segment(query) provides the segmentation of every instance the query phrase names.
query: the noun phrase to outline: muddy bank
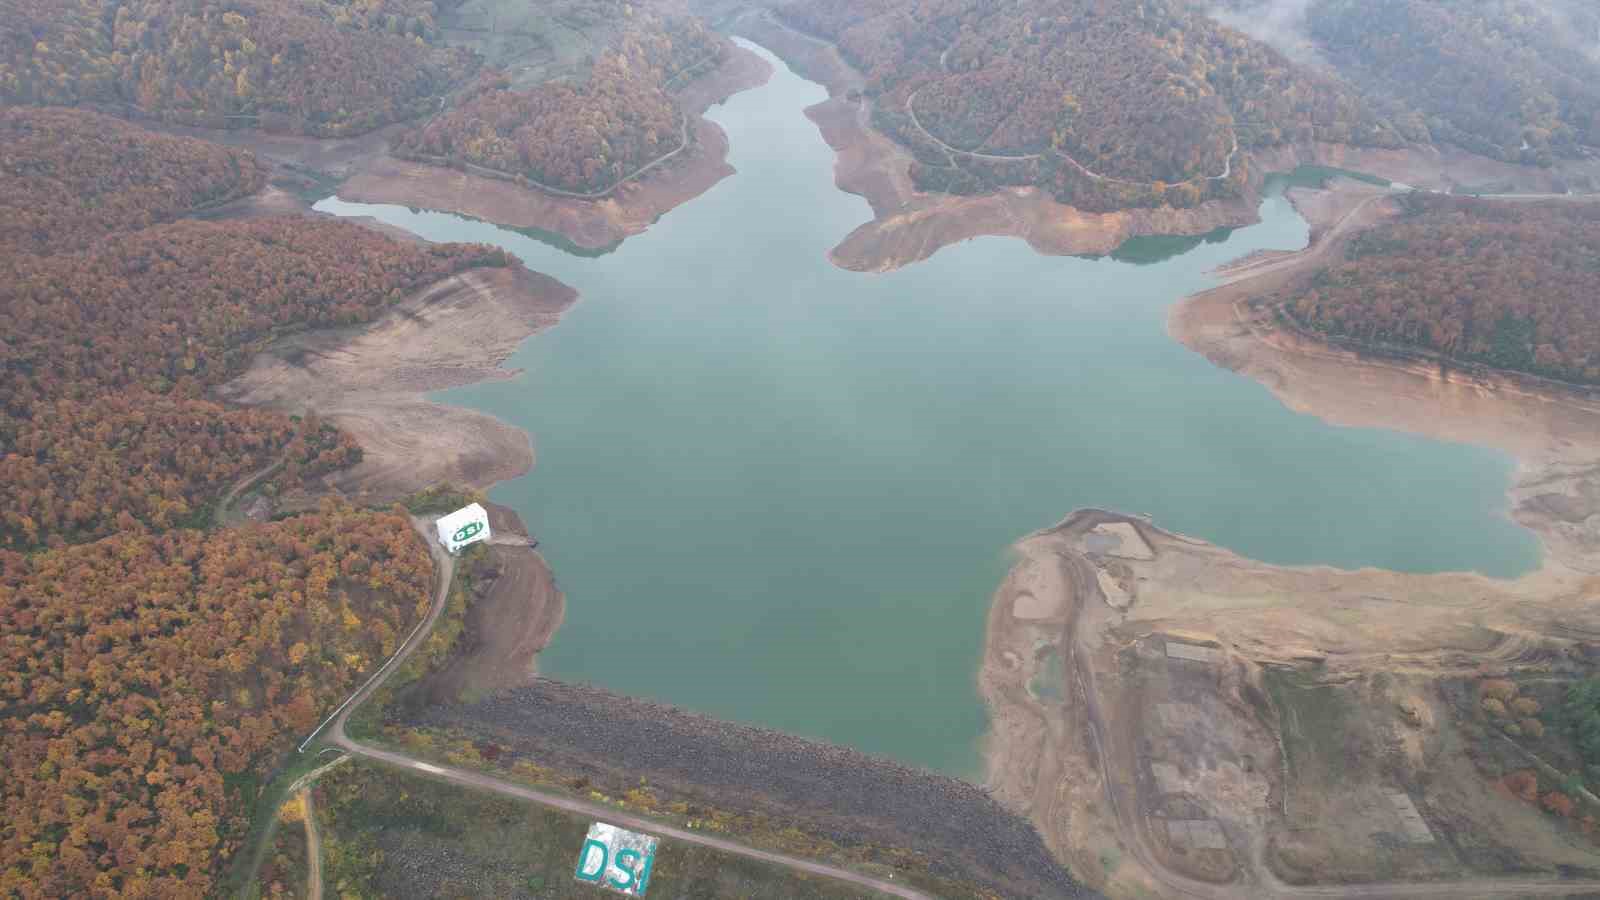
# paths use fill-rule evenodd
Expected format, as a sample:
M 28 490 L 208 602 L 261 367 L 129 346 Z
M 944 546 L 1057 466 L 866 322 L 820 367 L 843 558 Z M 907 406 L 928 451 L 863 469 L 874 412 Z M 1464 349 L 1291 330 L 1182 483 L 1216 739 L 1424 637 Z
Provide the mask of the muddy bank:
M 503 765 L 510 756 L 586 780 L 599 789 L 619 795 L 644 783 L 664 801 L 681 800 L 801 827 L 846 847 L 868 844 L 918 856 L 919 866 L 942 877 L 985 885 L 1007 897 L 1089 897 L 1048 854 L 1032 827 L 967 782 L 923 772 L 843 748 L 764 729 L 730 723 L 580 685 L 537 679 L 526 687 L 510 690 L 476 704 L 436 707 L 421 714 L 419 724 L 451 729 L 480 743 L 492 743 Z
M 525 524 L 513 509 L 487 502 L 492 538 L 487 548 L 487 558 L 472 568 L 472 593 L 460 642 L 450 661 L 423 683 L 430 704 L 477 699 L 494 691 L 527 683 L 536 674 L 537 655 L 547 646 L 562 622 L 566 602 L 545 559 L 534 549 Z
M 1053 851 L 1088 881 L 1116 894 L 1176 893 L 1227 898 L 1245 890 L 1269 896 L 1289 893 L 1278 872 L 1315 881 L 1323 870 L 1306 859 L 1374 860 L 1365 879 L 1465 877 L 1464 862 L 1479 857 L 1447 843 L 1405 859 L 1363 847 L 1368 833 L 1309 839 L 1305 797 L 1329 796 L 1287 764 L 1277 709 L 1266 697 L 1270 671 L 1312 672 L 1317 683 L 1361 682 L 1369 693 L 1411 691 L 1393 702 L 1411 711 L 1373 732 L 1411 748 L 1406 767 L 1378 767 L 1382 754 L 1348 757 L 1344 785 L 1385 803 L 1398 778 L 1437 833 L 1494 846 L 1497 860 L 1522 860 L 1471 884 L 1428 884 L 1472 897 L 1557 891 L 1551 885 L 1504 881 L 1522 865 L 1545 872 L 1593 859 L 1536 816 L 1512 834 L 1503 823 L 1523 815 L 1466 762 L 1460 735 L 1434 707 L 1437 680 L 1591 657 L 1600 642 L 1600 478 L 1600 395 L 1509 376 L 1441 370 L 1437 363 L 1354 353 L 1283 332 L 1249 305 L 1251 297 L 1295 284 L 1360 230 L 1395 213 L 1384 191 L 1340 181 L 1330 191 L 1291 191 L 1318 238 L 1303 252 L 1253 255 L 1219 270 L 1228 283 L 1178 303 L 1168 321 L 1173 336 L 1220 365 L 1258 379 L 1290 408 L 1345 426 L 1392 429 L 1501 449 L 1517 461 L 1507 500 L 1510 515 L 1539 538 L 1544 552 L 1541 567 L 1517 579 L 1492 579 L 1474 573 L 1414 574 L 1268 565 L 1128 516 L 1088 509 L 1018 542 L 1014 566 L 993 598 L 979 683 L 994 723 L 986 747 L 987 773 L 998 799 L 1035 822 Z M 1161 821 L 1217 822 L 1218 850 L 1177 852 Z M 1422 895 L 1420 885 L 1390 885 L 1397 895 Z M 1301 798 L 1296 819 L 1285 796 Z
M 1496 580 L 1469 573 L 1422 575 L 1267 565 L 1127 515 L 1082 509 L 1017 543 L 1015 564 L 993 598 L 979 682 L 994 719 L 985 759 L 996 798 L 1035 823 L 1051 849 L 1081 877 L 1114 896 L 1294 896 L 1287 882 L 1358 881 L 1368 896 L 1556 896 L 1597 886 L 1561 881 L 1562 867 L 1596 864 L 1596 849 L 1570 840 L 1568 827 L 1512 798 L 1474 768 L 1462 743 L 1469 732 L 1440 707 L 1439 681 L 1521 669 L 1543 672 L 1600 652 L 1600 606 L 1591 601 L 1595 578 L 1570 566 L 1600 557 L 1592 543 L 1579 560 L 1558 549 L 1544 568 L 1516 580 Z M 1540 491 L 1565 497 L 1559 517 L 1528 508 L 1523 520 L 1537 530 L 1600 513 L 1600 472 L 1591 467 L 1541 484 Z M 1421 840 L 1404 838 L 1404 823 L 1379 809 L 1402 791 L 1428 828 Z M 1209 837 L 1184 847 L 1173 835 L 1172 822 Z M 1351 702 L 1331 707 L 1318 686 L 1345 691 Z M 1337 727 L 1322 721 L 1339 708 L 1360 713 Z M 1280 708 L 1290 686 L 1301 693 L 1305 708 Z M 1331 767 L 1313 765 L 1313 750 L 1329 758 Z
M 481 413 L 428 400 L 424 394 L 483 381 L 512 378 L 518 373 L 499 367 L 525 338 L 552 325 L 576 298 L 575 292 L 551 278 L 515 266 L 469 270 L 412 294 L 371 324 L 357 328 L 316 331 L 288 337 L 257 356 L 248 370 L 216 391 L 225 400 L 301 414 L 314 411 L 352 435 L 364 450 L 360 464 L 329 476 L 327 487 L 363 503 L 383 504 L 440 482 L 481 489 L 527 472 L 534 462 L 528 434 Z
M 701 117 L 707 109 L 737 93 L 764 84 L 772 72 L 767 63 L 755 54 L 738 47 L 725 64 L 691 82 L 679 93 L 679 103 L 692 118 L 692 147 L 666 164 L 598 201 L 564 198 L 491 177 L 396 158 L 385 153 L 369 158 L 338 190 L 340 198 L 353 202 L 387 203 L 452 212 L 508 227 L 553 233 L 586 250 L 607 250 L 626 238 L 643 232 L 664 214 L 708 190 L 735 170 L 727 163 L 727 137 L 719 127 Z

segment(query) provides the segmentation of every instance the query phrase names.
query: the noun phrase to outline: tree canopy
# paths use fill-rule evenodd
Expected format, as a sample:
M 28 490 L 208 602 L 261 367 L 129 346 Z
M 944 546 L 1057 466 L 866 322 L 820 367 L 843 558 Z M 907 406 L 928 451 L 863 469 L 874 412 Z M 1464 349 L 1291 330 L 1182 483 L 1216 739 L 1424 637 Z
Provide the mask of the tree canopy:
M 334 136 L 358 133 L 436 109 L 439 95 L 472 72 L 476 62 L 468 52 L 439 46 L 434 4 L 428 0 L 192 0 L 139 0 L 115 4 L 102 0 L 0 0 L 0 102 L 63 105 L 100 104 L 176 122 L 213 127 L 259 126 L 269 131 Z
M 0 245 L 35 254 L 83 248 L 111 232 L 131 230 L 169 220 L 196 209 L 253 194 L 265 184 L 265 169 L 250 152 L 191 138 L 162 135 L 86 109 L 10 107 L 0 111 Z
M 1268 46 L 1217 24 L 1179 0 L 1028 0 L 1004 5 L 966 0 L 805 0 L 781 8 L 788 23 L 836 42 L 845 56 L 867 75 L 875 123 L 914 152 L 919 163 L 912 172 L 921 185 L 945 190 L 984 191 L 1001 184 L 1034 184 L 1048 188 L 1062 201 L 1095 211 L 1164 204 L 1190 206 L 1214 196 L 1237 196 L 1246 175 L 1233 150 L 1313 139 L 1369 146 L 1393 147 L 1420 136 L 1413 124 L 1380 116 L 1344 84 L 1299 68 Z
M 357 683 L 357 677 L 392 651 L 427 608 L 431 572 L 427 551 L 404 515 L 356 511 L 329 502 L 317 513 L 214 533 L 126 531 L 93 543 L 26 555 L 0 550 L 0 746 L 8 772 L 0 784 L 6 827 L 0 830 L 0 894 L 25 897 L 199 897 L 207 895 L 249 823 L 238 813 L 254 799 L 249 774 L 306 732 Z
M 578 193 L 603 190 L 650 162 L 682 146 L 685 136 L 683 112 L 673 100 L 672 89 L 694 74 L 719 64 L 730 50 L 727 40 L 706 28 L 698 19 L 634 11 L 616 44 L 600 54 L 585 77 L 574 82 L 548 81 L 528 89 L 513 89 L 504 72 L 488 72 L 449 110 L 400 136 L 395 145 L 401 155 L 470 163 L 521 176 L 539 184 Z
M 227 408 L 205 397 L 205 390 L 241 371 L 261 342 L 285 327 L 342 325 L 367 321 L 405 293 L 472 265 L 504 265 L 510 260 L 501 250 L 477 245 L 419 245 L 400 242 L 349 223 L 326 219 L 278 218 L 242 223 L 179 222 L 111 236 L 89 250 L 50 256 L 0 255 L 0 547 L 25 548 L 52 541 L 97 538 L 134 522 L 161 529 L 185 523 L 236 478 L 286 454 L 292 475 L 325 470 L 355 460 L 355 446 L 323 430 L 269 411 Z
M 1576 202 L 1519 203 L 1493 202 L 1419 193 L 1408 197 L 1405 217 L 1362 233 L 1349 243 L 1342 258 L 1316 275 L 1308 286 L 1278 298 L 1280 311 L 1298 324 L 1327 334 L 1368 343 L 1417 348 L 1455 359 L 1585 383 L 1600 383 L 1600 227 L 1600 204 Z
M 1353 81 L 1371 93 L 1396 95 L 1424 114 L 1431 138 L 1502 160 L 1549 164 L 1555 157 L 1580 155 L 1584 146 L 1600 148 L 1600 10 L 1592 4 L 1547 0 L 1318 0 L 1308 8 L 1309 33 L 1332 62 Z

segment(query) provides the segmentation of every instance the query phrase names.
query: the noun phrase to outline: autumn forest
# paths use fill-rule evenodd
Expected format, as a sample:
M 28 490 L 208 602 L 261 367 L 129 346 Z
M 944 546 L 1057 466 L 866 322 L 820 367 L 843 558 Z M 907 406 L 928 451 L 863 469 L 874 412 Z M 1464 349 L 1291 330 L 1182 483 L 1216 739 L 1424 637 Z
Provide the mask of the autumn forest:
M 1053 0 L 999 5 L 970 0 L 803 0 L 781 8 L 786 23 L 836 43 L 847 58 L 867 75 L 874 122 L 916 154 L 913 176 L 925 187 L 964 193 L 983 192 L 1008 183 L 1048 187 L 1060 201 L 1091 211 L 1158 205 L 1192 206 L 1209 198 L 1238 196 L 1248 174 L 1238 151 L 1309 139 L 1389 148 L 1422 137 L 1417 122 L 1384 116 L 1345 85 L 1298 67 L 1265 45 L 1223 27 L 1179 0 L 1106 3 L 1095 0 Z
M 1290 322 L 1326 335 L 1374 345 L 1421 350 L 1464 363 L 1477 363 L 1588 384 L 1600 383 L 1600 308 L 1596 307 L 1596 273 L 1600 271 L 1600 206 L 1590 203 L 1519 204 L 1414 193 L 1406 200 L 1404 217 L 1361 234 L 1349 243 L 1341 259 L 1318 273 L 1307 287 L 1278 296 L 1277 307 Z
M 562 28 L 603 34 L 572 72 L 540 79 L 452 44 L 449 17 L 458 0 L 0 0 L 0 757 L 0 896 L 198 898 L 221 890 L 263 786 L 293 747 L 426 614 L 433 573 L 427 546 L 404 508 L 361 509 L 327 493 L 328 475 L 361 463 L 362 447 L 330 421 L 226 404 L 216 392 L 276 340 L 299 330 L 369 324 L 413 292 L 470 269 L 521 265 L 490 245 L 413 242 L 333 217 L 238 212 L 284 174 L 255 137 L 317 147 L 355 144 L 440 167 L 478 170 L 577 202 L 597 199 L 695 140 L 679 90 L 735 53 L 732 41 L 678 1 L 568 0 Z M 864 115 L 908 151 L 910 180 L 921 190 L 969 195 L 1028 185 L 1089 213 L 1250 197 L 1250 151 L 1312 141 L 1378 149 L 1445 141 L 1503 160 L 1544 165 L 1600 147 L 1600 68 L 1575 57 L 1517 0 L 1483 0 L 1488 19 L 1434 0 L 1319 0 L 1305 23 L 1330 65 L 1304 66 L 1181 0 L 799 0 L 772 4 L 784 25 L 835 45 L 865 77 Z M 1600 385 L 1600 216 L 1590 204 L 1500 204 L 1413 194 L 1400 218 L 1355 237 L 1327 270 L 1270 303 L 1285 324 L 1321 336 Z M 259 475 L 304 501 L 268 520 L 222 526 L 228 492 Z M 190 135 L 236 138 L 257 152 Z
M 324 502 L 319 509 L 277 521 L 209 531 L 218 498 L 243 477 L 270 466 L 280 485 L 298 485 L 360 459 L 360 447 L 327 423 L 222 404 L 208 390 L 242 370 L 257 347 L 289 329 L 368 322 L 405 293 L 468 267 L 512 264 L 503 251 L 479 246 L 406 244 L 345 222 L 297 217 L 208 222 L 173 219 L 260 190 L 265 169 L 251 154 L 187 138 L 168 137 L 82 110 L 12 108 L 0 111 L 0 193 L 8 209 L 0 235 L 0 739 L 9 774 L 0 790 L 7 825 L 0 832 L 0 892 L 10 896 L 187 897 L 209 893 L 242 837 L 261 774 L 377 661 L 387 655 L 428 604 L 432 565 L 407 516 Z
M 515 89 L 502 71 L 485 71 L 447 112 L 400 135 L 395 148 L 402 155 L 449 164 L 474 164 L 550 188 L 581 194 L 602 192 L 647 164 L 682 147 L 689 138 L 686 116 L 673 100 L 673 90 L 694 74 L 718 66 L 730 51 L 727 39 L 706 28 L 698 19 L 631 12 L 619 40 L 595 60 L 585 78 L 577 82 L 549 81 L 527 89 Z

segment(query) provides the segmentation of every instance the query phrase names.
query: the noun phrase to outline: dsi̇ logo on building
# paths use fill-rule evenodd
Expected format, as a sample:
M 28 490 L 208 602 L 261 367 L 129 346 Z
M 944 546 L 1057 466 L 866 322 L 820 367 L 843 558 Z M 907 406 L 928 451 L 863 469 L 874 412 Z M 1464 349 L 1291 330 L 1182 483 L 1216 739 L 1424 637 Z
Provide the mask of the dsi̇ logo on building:
M 647 889 L 658 841 L 652 836 L 633 832 L 599 822 L 592 824 L 582 848 L 575 874 L 576 879 L 631 896 L 643 896 Z

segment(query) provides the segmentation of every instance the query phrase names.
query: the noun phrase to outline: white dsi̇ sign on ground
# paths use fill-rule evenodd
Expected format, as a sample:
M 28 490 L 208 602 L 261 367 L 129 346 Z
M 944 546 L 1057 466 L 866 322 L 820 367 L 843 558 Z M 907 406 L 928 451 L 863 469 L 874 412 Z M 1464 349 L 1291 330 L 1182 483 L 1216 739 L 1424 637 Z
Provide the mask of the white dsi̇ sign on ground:
M 579 857 L 575 879 L 631 896 L 643 896 L 647 889 L 657 845 L 657 837 L 633 832 L 612 825 L 595 822 L 590 828 Z
M 476 542 L 489 540 L 491 534 L 486 510 L 479 503 L 474 503 L 438 519 L 436 524 L 440 543 L 452 554 L 459 552 L 462 548 Z

